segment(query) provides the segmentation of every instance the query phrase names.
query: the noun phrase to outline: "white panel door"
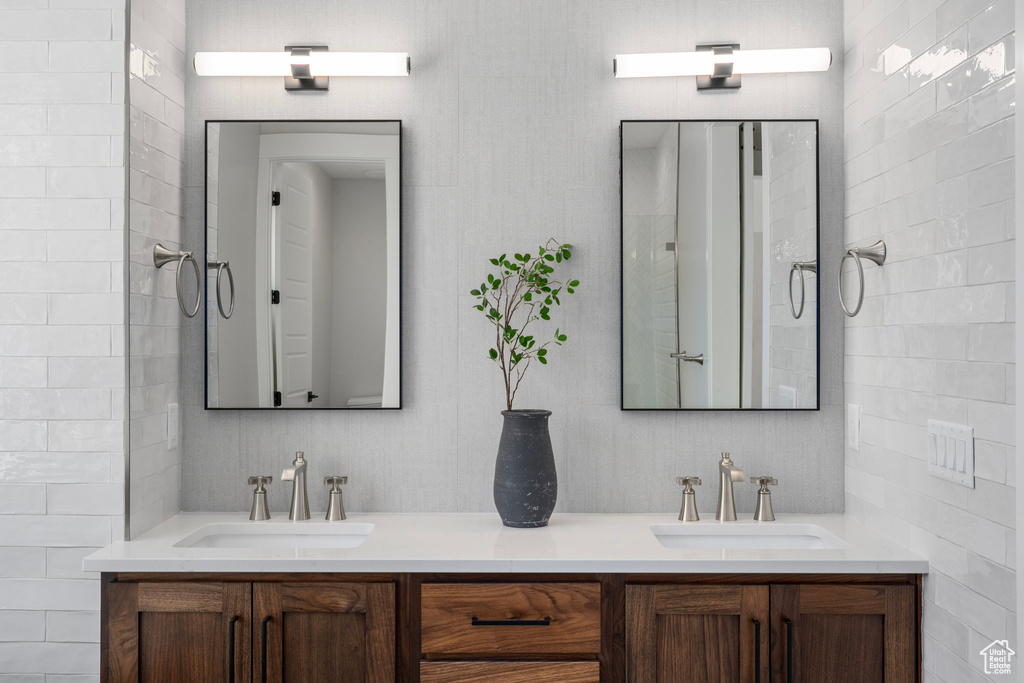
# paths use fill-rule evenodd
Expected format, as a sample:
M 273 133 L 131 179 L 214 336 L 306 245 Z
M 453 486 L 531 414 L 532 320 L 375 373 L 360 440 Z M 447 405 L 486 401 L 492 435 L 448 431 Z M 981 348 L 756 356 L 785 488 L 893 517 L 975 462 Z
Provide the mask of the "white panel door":
M 280 303 L 276 308 L 276 335 L 278 389 L 282 394 L 282 407 L 309 407 L 308 394 L 312 388 L 312 198 L 313 187 L 312 180 L 289 163 L 275 164 L 274 175 L 275 187 L 281 194 L 281 204 L 276 207 L 275 226 L 275 288 L 280 291 Z

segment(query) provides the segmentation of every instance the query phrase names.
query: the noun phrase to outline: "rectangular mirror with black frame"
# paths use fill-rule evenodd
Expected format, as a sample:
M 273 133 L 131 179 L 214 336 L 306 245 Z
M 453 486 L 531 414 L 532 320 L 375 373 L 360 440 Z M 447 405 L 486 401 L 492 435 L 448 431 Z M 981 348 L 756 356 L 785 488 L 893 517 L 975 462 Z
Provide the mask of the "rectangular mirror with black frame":
M 621 122 L 621 285 L 622 289 L 621 396 L 623 410 L 817 410 L 819 406 L 819 283 L 817 275 L 819 223 L 818 124 L 816 120 L 666 120 Z
M 208 272 L 206 287 L 206 408 L 211 409 L 395 409 L 401 407 L 400 307 L 401 219 L 401 123 L 397 121 L 206 121 L 206 252 Z

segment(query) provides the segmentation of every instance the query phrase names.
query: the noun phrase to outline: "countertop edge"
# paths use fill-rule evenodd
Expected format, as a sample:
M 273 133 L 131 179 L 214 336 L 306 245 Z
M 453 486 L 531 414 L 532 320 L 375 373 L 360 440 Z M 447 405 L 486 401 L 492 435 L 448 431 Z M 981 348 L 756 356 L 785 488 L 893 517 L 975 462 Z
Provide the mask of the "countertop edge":
M 398 561 L 344 561 L 340 562 L 297 560 L 258 561 L 232 560 L 192 561 L 172 567 L 166 559 L 146 560 L 86 559 L 83 564 L 83 571 L 101 573 L 216 573 L 268 573 L 283 572 L 299 574 L 328 573 L 375 573 L 388 574 L 409 573 L 452 574 L 469 573 L 492 574 L 577 574 L 600 573 L 637 574 L 928 574 L 929 562 L 922 560 L 824 560 L 813 562 L 802 560 L 724 560 L 640 561 L 626 560 L 555 562 L 531 560 L 485 561 L 414 560 Z
M 801 525 L 815 525 L 843 546 L 818 550 L 718 550 L 663 547 L 655 535 L 680 523 L 672 516 L 652 513 L 606 514 L 564 513 L 553 518 L 550 526 L 535 530 L 505 529 L 496 515 L 481 513 L 369 513 L 349 515 L 349 523 L 370 524 L 370 537 L 358 546 L 302 549 L 182 547 L 181 542 L 205 527 L 227 525 L 244 528 L 251 524 L 230 513 L 180 513 L 133 541 L 118 541 L 83 558 L 83 571 L 111 573 L 307 573 L 568 574 L 928 574 L 930 564 L 924 556 L 844 515 L 782 515 L 778 520 L 797 530 Z M 747 520 L 728 524 L 732 527 L 763 528 L 765 524 Z M 268 523 L 284 532 L 296 523 L 278 519 Z M 696 522 L 705 533 L 721 522 Z

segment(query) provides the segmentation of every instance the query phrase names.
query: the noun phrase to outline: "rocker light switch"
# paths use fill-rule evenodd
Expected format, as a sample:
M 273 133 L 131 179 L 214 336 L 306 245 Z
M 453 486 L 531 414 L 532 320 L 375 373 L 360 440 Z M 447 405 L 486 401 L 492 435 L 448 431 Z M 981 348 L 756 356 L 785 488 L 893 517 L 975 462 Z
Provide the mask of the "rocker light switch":
M 972 427 L 933 420 L 928 420 L 928 469 L 930 474 L 970 488 L 975 488 L 974 471 L 974 431 Z

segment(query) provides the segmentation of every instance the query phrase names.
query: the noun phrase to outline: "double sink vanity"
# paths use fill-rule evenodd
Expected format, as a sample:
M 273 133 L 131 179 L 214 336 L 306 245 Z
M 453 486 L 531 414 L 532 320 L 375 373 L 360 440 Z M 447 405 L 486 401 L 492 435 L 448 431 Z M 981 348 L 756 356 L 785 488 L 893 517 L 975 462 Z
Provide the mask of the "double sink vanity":
M 555 514 L 546 527 L 506 528 L 497 514 L 344 514 L 340 476 L 327 476 L 328 496 L 306 498 L 306 461 L 301 453 L 279 479 L 293 484 L 289 514 L 271 513 L 267 491 L 272 475 L 253 476 L 252 513 L 181 513 L 131 541 L 115 543 L 85 559 L 85 570 L 102 573 L 102 680 L 108 683 L 216 681 L 263 683 L 349 681 L 427 683 L 804 682 L 912 683 L 920 679 L 921 578 L 929 564 L 899 545 L 840 515 L 778 515 L 771 508 L 772 476 L 747 478 L 726 454 L 718 464 L 719 490 L 716 519 L 699 519 L 704 493 L 699 476 L 683 476 L 681 514 Z M 818 122 L 813 120 L 756 121 L 624 121 L 620 127 L 622 268 L 621 407 L 625 411 L 820 409 Z M 206 126 L 206 260 L 217 276 L 206 292 L 206 410 L 401 409 L 401 122 L 207 121 Z M 758 501 L 755 514 L 736 515 L 733 482 Z
M 774 521 L 677 520 L 673 514 L 557 514 L 545 528 L 505 528 L 496 514 L 360 514 L 332 522 L 309 515 L 293 503 L 291 515 L 250 522 L 241 514 L 182 513 L 133 541 L 113 544 L 85 559 L 85 570 L 102 572 L 102 680 L 109 682 L 211 680 L 267 682 L 302 681 L 584 683 L 603 681 L 880 681 L 906 683 L 919 680 L 921 577 L 928 562 L 842 515 L 782 515 Z M 719 496 L 720 508 L 737 470 L 731 467 Z

